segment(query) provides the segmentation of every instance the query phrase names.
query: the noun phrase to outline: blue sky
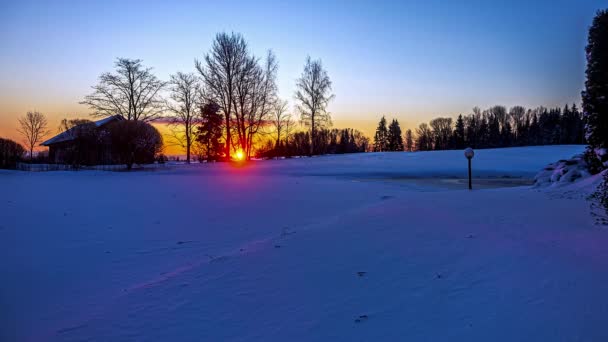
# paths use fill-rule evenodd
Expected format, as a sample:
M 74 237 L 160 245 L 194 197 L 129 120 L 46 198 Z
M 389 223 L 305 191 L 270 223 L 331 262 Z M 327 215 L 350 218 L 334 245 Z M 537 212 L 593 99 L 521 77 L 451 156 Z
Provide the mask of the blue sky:
M 180 1 L 164 2 L 142 1 L 4 1 L 0 5 L 0 135 L 15 127 L 17 116 L 34 109 L 47 113 L 52 120 L 87 115 L 87 108 L 78 104 L 102 71 L 111 71 L 115 57 L 141 58 L 163 79 L 177 71 L 194 71 L 194 59 L 204 56 L 217 32 L 234 31 L 244 35 L 254 53 L 260 55 L 272 48 L 279 60 L 279 87 L 281 96 L 292 103 L 295 81 L 300 74 L 307 55 L 322 60 L 333 81 L 336 98 L 330 106 L 336 126 L 361 128 L 368 134 L 381 115 L 397 118 L 410 128 L 435 116 L 468 113 L 473 106 L 487 107 L 494 104 L 531 106 L 544 105 L 550 106 L 579 101 L 584 81 L 584 49 L 587 31 L 596 10 L 606 6 L 605 1 L 410 1 L 394 2 L 372 1 L 301 1 L 297 2 L 243 1 Z

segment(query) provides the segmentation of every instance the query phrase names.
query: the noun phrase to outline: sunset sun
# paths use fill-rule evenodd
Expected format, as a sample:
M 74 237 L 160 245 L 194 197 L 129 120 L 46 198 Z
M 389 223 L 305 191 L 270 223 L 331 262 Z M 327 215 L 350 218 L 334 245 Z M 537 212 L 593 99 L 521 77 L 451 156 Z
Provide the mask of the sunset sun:
M 244 154 L 242 150 L 240 148 L 235 154 L 235 159 L 239 161 L 245 160 L 244 159 Z

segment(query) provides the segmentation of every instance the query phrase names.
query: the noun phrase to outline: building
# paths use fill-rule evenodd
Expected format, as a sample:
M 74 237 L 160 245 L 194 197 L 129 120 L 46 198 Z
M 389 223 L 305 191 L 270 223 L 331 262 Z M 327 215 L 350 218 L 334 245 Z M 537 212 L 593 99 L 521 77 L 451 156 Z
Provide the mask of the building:
M 53 163 L 64 164 L 94 165 L 105 164 L 112 164 L 115 159 L 112 155 L 111 145 L 107 136 L 107 125 L 125 119 L 120 115 L 115 115 L 100 120 L 75 126 L 40 144 L 49 148 L 49 162 Z

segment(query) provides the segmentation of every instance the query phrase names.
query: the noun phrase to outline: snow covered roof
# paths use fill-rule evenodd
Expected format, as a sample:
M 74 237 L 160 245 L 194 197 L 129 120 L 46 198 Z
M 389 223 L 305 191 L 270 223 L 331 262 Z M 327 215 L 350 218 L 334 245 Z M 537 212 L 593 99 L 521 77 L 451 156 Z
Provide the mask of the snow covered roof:
M 80 125 L 73 127 L 68 130 L 57 135 L 41 143 L 42 146 L 47 146 L 58 143 L 73 140 L 75 137 L 74 132 Z M 122 116 L 117 114 L 117 115 L 110 116 L 106 118 L 93 122 L 97 127 L 101 127 L 105 125 L 114 121 L 120 121 L 125 119 Z

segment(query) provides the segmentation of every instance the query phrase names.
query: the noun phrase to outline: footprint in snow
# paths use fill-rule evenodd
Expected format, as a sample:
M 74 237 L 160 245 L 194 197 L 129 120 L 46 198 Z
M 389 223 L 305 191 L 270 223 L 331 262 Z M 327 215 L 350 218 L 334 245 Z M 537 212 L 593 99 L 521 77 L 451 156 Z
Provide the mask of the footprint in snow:
M 361 315 L 353 321 L 356 323 L 360 323 L 364 321 L 368 320 L 368 316 L 366 315 Z

